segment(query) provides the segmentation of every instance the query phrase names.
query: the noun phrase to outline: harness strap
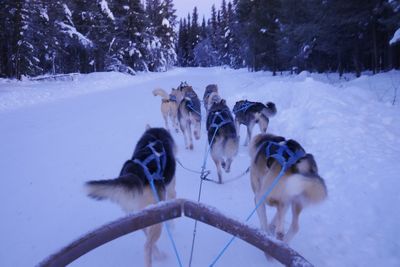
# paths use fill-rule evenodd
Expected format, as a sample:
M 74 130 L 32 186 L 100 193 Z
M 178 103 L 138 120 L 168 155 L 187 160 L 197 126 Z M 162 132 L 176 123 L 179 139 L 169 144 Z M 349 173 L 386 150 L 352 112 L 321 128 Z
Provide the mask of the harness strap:
M 255 103 L 248 101 L 246 101 L 242 103 L 239 106 L 239 107 L 233 109 L 233 113 L 236 115 L 237 113 L 242 111 L 245 112 L 252 106 L 256 104 Z
M 132 161 L 137 164 L 141 166 L 146 176 L 146 177 L 149 181 L 158 180 L 162 180 L 164 179 L 163 174 L 164 169 L 165 171 L 166 163 L 166 153 L 164 147 L 161 142 L 162 141 L 157 140 L 156 141 L 149 143 L 146 147 L 150 149 L 152 153 L 142 161 L 136 158 L 135 157 Z M 148 165 L 151 161 L 155 160 L 157 167 L 156 171 L 152 174 L 149 169 Z M 155 145 L 160 142 L 162 148 L 161 152 L 159 152 L 155 149 Z
M 299 159 L 305 156 L 305 152 L 301 149 L 297 149 L 296 151 L 293 151 L 287 146 L 286 141 L 284 144 L 276 143 L 278 142 L 269 141 L 266 147 L 265 151 L 265 155 L 267 158 L 271 157 L 275 159 L 279 162 L 282 167 L 288 168 L 295 164 Z
M 210 123 L 210 128 L 216 128 L 215 132 L 216 131 L 220 128 L 226 124 L 227 124 L 233 121 L 231 119 L 228 115 L 228 118 L 226 118 L 223 116 L 223 112 L 227 111 L 226 110 L 222 110 L 224 111 L 216 112 L 213 114 L 213 119 L 211 125 Z M 217 118 L 218 119 L 220 119 L 220 122 L 218 123 L 216 123 Z

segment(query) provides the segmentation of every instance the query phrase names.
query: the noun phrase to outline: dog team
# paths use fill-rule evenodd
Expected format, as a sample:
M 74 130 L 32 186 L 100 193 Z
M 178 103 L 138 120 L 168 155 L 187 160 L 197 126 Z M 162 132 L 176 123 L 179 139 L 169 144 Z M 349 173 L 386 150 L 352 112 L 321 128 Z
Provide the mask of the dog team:
M 317 164 L 312 154 L 307 153 L 299 143 L 291 139 L 287 140 L 283 137 L 266 133 L 268 128 L 269 119 L 277 113 L 276 105 L 271 102 L 264 103 L 241 100 L 234 105 L 232 112 L 225 101 L 219 94 L 217 85 L 211 84 L 206 87 L 202 100 L 206 115 L 206 127 L 210 153 L 218 172 L 218 182 L 222 185 L 222 169 L 229 174 L 232 162 L 239 150 L 239 131 L 242 124 L 247 127 L 247 134 L 244 145 L 249 145 L 249 152 L 251 160 L 250 169 L 250 180 L 256 206 L 261 201 L 264 194 L 271 186 L 278 175 L 283 172 L 279 182 L 256 210 L 262 230 L 285 242 L 289 242 L 299 230 L 299 216 L 303 208 L 311 204 L 320 202 L 328 196 L 324 180 L 319 176 Z M 150 180 L 154 180 L 154 185 L 160 200 L 173 199 L 176 195 L 175 188 L 176 146 L 171 133 L 169 122 L 177 133 L 180 129 L 183 135 L 186 149 L 193 150 L 193 135 L 198 141 L 201 133 L 201 101 L 192 86 L 183 81 L 177 88 L 173 88 L 169 94 L 161 88 L 153 89 L 153 96 L 161 96 L 161 111 L 165 124 L 165 128 L 150 128 L 149 126 L 136 145 L 132 158 L 125 162 L 118 177 L 114 179 L 90 181 L 85 184 L 88 196 L 98 200 L 108 199 L 120 205 L 124 211 L 128 213 L 140 211 L 150 204 L 157 203 L 150 186 Z M 157 248 L 156 243 L 161 234 L 161 223 L 144 229 L 146 240 L 144 248 L 145 262 L 146 267 L 152 266 L 152 257 L 159 258 L 163 255 Z M 292 212 L 292 220 L 288 231 L 284 232 L 284 216 L 290 207 Z M 276 208 L 276 212 L 269 225 L 266 212 L 266 204 Z M 252 130 L 258 123 L 261 133 L 252 138 Z

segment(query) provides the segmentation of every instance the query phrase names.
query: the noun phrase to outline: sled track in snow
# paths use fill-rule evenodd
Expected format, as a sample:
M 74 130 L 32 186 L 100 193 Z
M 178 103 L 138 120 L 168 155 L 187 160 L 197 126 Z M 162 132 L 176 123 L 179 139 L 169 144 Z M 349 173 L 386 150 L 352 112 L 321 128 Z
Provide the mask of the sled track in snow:
M 282 242 L 273 240 L 262 231 L 239 222 L 224 215 L 212 207 L 185 199 L 177 199 L 166 201 L 149 207 L 142 211 L 122 218 L 102 226 L 95 230 L 86 234 L 47 258 L 37 265 L 40 267 L 49 266 L 66 266 L 81 256 L 98 247 L 117 238 L 143 228 L 166 221 L 180 217 L 185 216 L 212 226 L 235 236 L 267 253 L 281 263 L 287 266 L 313 266 L 308 261 L 295 251 Z

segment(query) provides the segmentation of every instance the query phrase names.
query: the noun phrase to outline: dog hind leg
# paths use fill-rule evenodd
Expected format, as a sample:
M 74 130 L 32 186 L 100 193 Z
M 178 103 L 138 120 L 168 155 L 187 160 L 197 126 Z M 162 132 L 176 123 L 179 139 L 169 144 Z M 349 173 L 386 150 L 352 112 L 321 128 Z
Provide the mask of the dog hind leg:
M 277 212 L 276 217 L 277 215 L 276 230 L 276 235 L 277 239 L 282 240 L 283 240 L 284 236 L 284 217 L 289 205 L 288 205 L 285 203 L 279 202 L 277 205 Z
M 252 133 L 253 128 L 255 124 L 252 120 L 247 127 L 247 136 L 244 144 L 246 147 L 249 143 L 251 139 Z
M 154 249 L 156 241 L 158 240 L 161 234 L 162 226 L 161 224 L 157 224 L 146 228 L 144 231 L 146 235 L 146 241 L 144 246 L 145 254 L 144 252 L 145 266 L 148 267 L 152 267 L 152 258 L 153 250 L 158 250 L 158 248 Z
M 294 201 L 292 204 L 292 222 L 288 231 L 284 238 L 284 242 L 289 243 L 296 233 L 298 232 L 299 228 L 299 216 L 303 208 L 303 207 L 301 204 L 301 203 Z

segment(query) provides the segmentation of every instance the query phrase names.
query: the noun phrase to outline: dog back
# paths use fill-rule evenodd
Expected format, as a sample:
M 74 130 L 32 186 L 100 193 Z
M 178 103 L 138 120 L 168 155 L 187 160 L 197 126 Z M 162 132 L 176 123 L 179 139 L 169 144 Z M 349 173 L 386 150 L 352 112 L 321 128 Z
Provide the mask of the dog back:
M 214 135 L 216 139 L 218 136 L 226 138 L 237 138 L 236 128 L 235 127 L 233 117 L 229 108 L 226 104 L 225 100 L 221 100 L 221 101 L 212 105 L 209 111 L 207 118 L 206 128 L 208 132 L 208 140 L 210 144 Z
M 96 199 L 112 198 L 118 198 L 118 192 L 127 192 L 129 191 L 141 193 L 145 187 L 149 187 L 149 176 L 156 175 L 160 175 L 153 181 L 158 191 L 164 191 L 166 186 L 171 182 L 175 174 L 176 163 L 174 154 L 175 148 L 175 144 L 172 137 L 169 132 L 162 128 L 149 128 L 142 136 L 139 140 L 135 148 L 132 158 L 124 163 L 118 178 L 106 180 L 96 180 L 87 182 L 88 195 Z

